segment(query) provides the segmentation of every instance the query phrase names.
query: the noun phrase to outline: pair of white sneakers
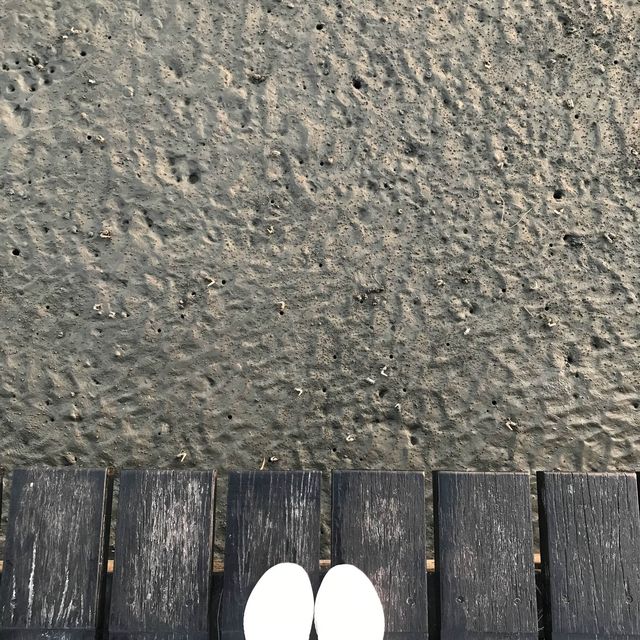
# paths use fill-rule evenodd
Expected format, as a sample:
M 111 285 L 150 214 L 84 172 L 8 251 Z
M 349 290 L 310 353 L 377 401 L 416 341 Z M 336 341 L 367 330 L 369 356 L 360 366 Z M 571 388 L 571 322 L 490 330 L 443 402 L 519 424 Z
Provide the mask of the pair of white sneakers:
M 313 589 L 308 574 L 301 566 L 291 563 L 282 563 L 270 568 L 259 580 L 250 594 L 245 608 L 243 621 L 245 640 L 308 640 L 314 623 L 319 640 L 384 640 L 385 622 L 382 604 L 374 586 L 364 573 L 355 566 L 346 564 L 335 566 L 328 571 L 321 584 L 314 603 Z

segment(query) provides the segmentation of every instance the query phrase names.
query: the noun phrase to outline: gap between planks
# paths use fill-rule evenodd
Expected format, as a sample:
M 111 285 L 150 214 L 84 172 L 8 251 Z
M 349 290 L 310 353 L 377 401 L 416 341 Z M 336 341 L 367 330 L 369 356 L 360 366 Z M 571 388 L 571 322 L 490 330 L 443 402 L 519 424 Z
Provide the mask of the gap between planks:
M 223 573 L 224 569 L 223 561 L 215 560 L 212 568 L 214 573 Z M 426 572 L 435 572 L 435 559 L 427 559 L 426 564 Z M 321 571 L 328 570 L 331 566 L 331 561 L 328 559 L 320 560 L 320 567 Z M 541 570 L 541 557 L 539 553 L 533 555 L 536 570 Z M 112 575 L 114 568 L 114 560 L 109 560 L 107 564 L 107 573 Z M 2 573 L 4 561 L 0 560 L 0 573 Z

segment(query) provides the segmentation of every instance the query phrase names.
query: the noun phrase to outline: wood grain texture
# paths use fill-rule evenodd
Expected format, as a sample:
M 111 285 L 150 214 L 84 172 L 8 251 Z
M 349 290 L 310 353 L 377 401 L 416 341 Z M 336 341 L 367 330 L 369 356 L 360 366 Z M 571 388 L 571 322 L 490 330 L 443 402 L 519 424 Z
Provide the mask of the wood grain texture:
M 4 569 L 0 586 L 0 639 L 29 640 L 37 638 L 71 639 L 76 640 L 94 638 L 101 623 L 102 601 L 106 571 L 106 551 L 112 480 L 106 470 L 58 469 L 19 469 L 13 472 L 5 552 Z
M 537 640 L 538 628 L 529 474 L 520 473 L 478 473 L 436 472 L 434 476 L 434 504 L 436 519 L 436 559 L 440 585 L 441 640 Z
M 308 572 L 315 592 L 319 581 L 320 496 L 321 476 L 320 472 L 236 472 L 229 475 L 226 543 L 221 616 L 219 628 L 221 640 L 244 640 L 242 621 L 247 600 L 251 591 L 264 572 L 277 563 L 290 562 L 299 564 Z
M 209 638 L 214 522 L 215 471 L 123 471 L 120 476 L 119 504 L 116 531 L 116 549 L 109 623 L 109 637 L 115 640 L 153 639 L 158 640 L 180 639 L 187 640 Z
M 640 516 L 636 476 L 630 473 L 616 474 L 554 473 L 538 473 L 538 486 L 543 570 L 545 585 L 546 636 L 555 640 L 578 640 L 606 638 L 612 640 L 640 638 Z
M 424 474 L 409 472 L 355 471 L 335 471 L 332 477 L 332 564 L 351 563 L 363 571 L 373 583 L 382 601 L 386 624 L 385 639 L 422 640 L 428 637 L 427 594 L 425 565 L 426 541 Z

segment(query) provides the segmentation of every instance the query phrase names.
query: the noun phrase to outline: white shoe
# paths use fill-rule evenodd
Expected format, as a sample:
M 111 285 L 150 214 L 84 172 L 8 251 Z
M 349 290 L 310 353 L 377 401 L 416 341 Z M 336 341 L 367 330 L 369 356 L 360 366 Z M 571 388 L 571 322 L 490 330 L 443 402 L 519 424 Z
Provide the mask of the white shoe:
M 291 563 L 283 563 L 274 566 L 264 573 L 255 586 L 248 599 L 244 613 L 243 625 L 245 640 L 309 640 L 313 620 L 314 600 L 313 591 L 308 574 L 301 566 Z
M 385 631 L 385 622 L 382 604 L 373 584 L 363 572 L 353 565 L 344 564 L 335 566 L 328 571 L 321 584 L 316 597 L 314 617 L 318 640 L 383 640 Z

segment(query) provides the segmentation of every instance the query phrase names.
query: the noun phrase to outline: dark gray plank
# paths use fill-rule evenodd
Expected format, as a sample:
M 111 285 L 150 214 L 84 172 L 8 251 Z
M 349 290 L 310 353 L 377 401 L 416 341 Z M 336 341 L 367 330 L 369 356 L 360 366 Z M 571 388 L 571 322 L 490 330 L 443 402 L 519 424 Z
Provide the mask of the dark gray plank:
M 242 621 L 244 610 L 250 592 L 266 570 L 277 563 L 290 562 L 299 564 L 308 572 L 315 592 L 319 579 L 320 498 L 321 473 L 307 471 L 283 472 L 238 472 L 229 474 L 227 522 L 221 618 L 219 628 L 221 640 L 244 640 Z
M 531 507 L 530 475 L 522 473 L 478 473 L 436 472 L 434 476 L 434 504 L 436 519 L 436 568 L 439 573 L 441 634 L 442 640 L 538 640 L 538 629 Z
M 636 475 L 629 473 L 607 474 L 559 473 L 538 473 L 538 484 L 542 558 L 545 587 L 546 636 L 555 640 L 581 640 L 606 638 L 612 640 L 620 640 L 640 637 L 640 516 Z
M 109 625 L 109 637 L 115 640 L 179 640 L 203 640 L 210 635 L 210 609 L 213 556 L 215 482 L 215 471 L 182 471 L 125 471 L 121 472 L 116 533 L 116 548 Z
M 111 502 L 111 477 L 107 470 L 53 469 L 20 469 L 13 472 L 3 572 L 0 588 L 0 639 L 29 640 L 37 638 L 49 638 L 83 640 L 96 637 L 96 632 L 101 624 L 110 508 Z
M 351 563 L 363 571 L 373 583 L 381 599 L 385 615 L 386 639 L 423 640 L 428 636 L 426 573 L 425 569 L 426 541 L 424 474 L 411 472 L 347 471 L 335 471 L 332 477 L 332 564 Z

